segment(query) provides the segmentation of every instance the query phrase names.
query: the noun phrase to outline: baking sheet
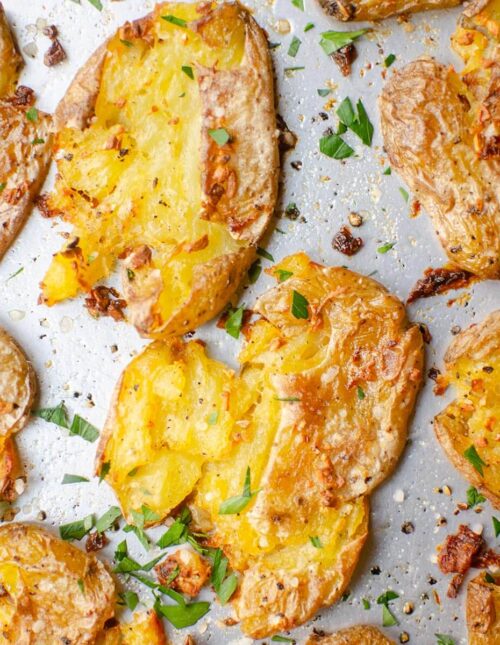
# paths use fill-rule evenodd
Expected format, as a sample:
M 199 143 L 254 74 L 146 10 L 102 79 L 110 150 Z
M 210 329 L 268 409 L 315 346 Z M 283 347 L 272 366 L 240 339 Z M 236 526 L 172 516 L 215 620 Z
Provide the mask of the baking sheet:
M 457 9 L 414 16 L 406 26 L 389 19 L 357 44 L 359 56 L 347 80 L 319 46 L 320 31 L 357 29 L 360 25 L 342 25 L 324 16 L 313 0 L 305 0 L 305 13 L 293 6 L 290 0 L 272 2 L 248 2 L 272 42 L 282 45 L 272 50 L 279 92 L 279 110 L 298 137 L 297 148 L 286 156 L 280 213 L 289 202 L 295 202 L 302 216 L 296 221 L 282 218 L 266 241 L 266 247 L 277 260 L 292 252 L 304 249 L 317 262 L 342 265 L 375 277 L 403 300 L 427 266 L 441 266 L 446 261 L 425 212 L 416 218 L 410 217 L 410 206 L 398 191 L 403 185 L 396 174 L 381 174 L 388 164 L 383 152 L 376 99 L 382 86 L 383 59 L 392 52 L 397 59 L 387 74 L 420 55 L 432 55 L 444 62 L 459 64 L 449 48 L 449 37 L 455 28 Z M 378 595 L 391 588 L 401 596 L 390 605 L 401 624 L 385 630 L 394 640 L 407 631 L 412 642 L 424 645 L 436 643 L 436 632 L 452 636 L 457 644 L 467 642 L 464 618 L 465 585 L 458 599 L 446 599 L 446 584 L 435 563 L 435 547 L 462 522 L 484 526 L 485 539 L 494 544 L 491 522 L 492 508 L 487 502 L 481 514 L 469 511 L 454 515 L 457 502 L 464 501 L 467 486 L 444 456 L 433 435 L 432 418 L 452 396 L 434 397 L 431 381 L 427 379 L 411 426 L 408 445 L 395 474 L 371 496 L 371 532 L 345 601 L 320 612 L 311 623 L 291 633 L 301 643 L 313 627 L 327 631 L 359 622 L 381 625 L 381 607 L 375 603 Z M 114 384 L 125 365 L 145 344 L 131 327 L 107 319 L 93 320 L 82 306 L 82 298 L 50 308 L 37 304 L 39 285 L 53 253 L 60 248 L 62 226 L 33 213 L 21 235 L 0 264 L 0 324 L 20 341 L 33 362 L 41 385 L 40 405 L 49 406 L 64 400 L 70 412 L 79 414 L 101 428 Z M 101 13 L 85 0 L 2 0 L 20 43 L 34 58 L 24 55 L 27 63 L 21 82 L 35 88 L 39 107 L 52 112 L 77 70 L 98 45 L 124 21 L 146 14 L 155 3 L 145 0 L 102 0 L 105 9 Z M 92 477 L 95 446 L 40 420 L 34 420 L 17 438 L 28 479 L 27 491 L 18 499 L 16 520 L 36 520 L 41 510 L 47 514 L 45 525 L 57 531 L 58 525 L 79 519 L 90 512 L 100 515 L 116 500 L 106 484 L 89 483 L 60 486 L 64 472 Z M 466 327 L 500 305 L 500 283 L 482 282 L 465 291 L 419 301 L 409 308 L 410 318 L 427 324 L 434 340 L 427 350 L 427 367 L 440 366 L 454 326 Z M 346 139 L 358 155 L 341 163 L 319 154 L 318 141 L 326 127 L 337 124 L 328 99 L 340 100 L 361 98 L 376 129 L 370 150 L 348 133 Z M 235 627 L 222 629 L 220 620 L 230 612 L 214 603 L 212 611 L 196 625 L 180 633 L 167 626 L 173 643 L 183 643 L 188 632 L 194 634 L 197 643 L 252 643 Z M 353 210 L 362 213 L 366 223 L 356 231 L 364 240 L 364 248 L 351 259 L 332 250 L 331 240 Z M 239 343 L 212 324 L 199 329 L 197 335 L 207 341 L 211 355 L 233 363 Z M 51 69 L 43 66 L 43 54 L 51 43 L 40 31 L 44 24 L 56 24 L 69 60 Z M 243 292 L 242 300 L 249 303 L 271 283 L 263 273 L 257 284 Z M 295 59 L 286 54 L 293 34 L 303 41 Z M 124 537 L 120 531 L 100 556 L 110 561 L 116 544 Z M 134 536 L 126 536 L 133 556 L 146 559 Z M 279 35 L 274 28 L 278 19 L 289 20 L 291 33 Z M 377 248 L 388 241 L 396 244 L 387 254 L 377 253 Z M 405 615 L 401 609 L 408 600 L 416 606 L 413 615 Z M 317 88 L 334 87 L 331 97 L 321 98 Z M 410 520 L 415 532 L 405 535 L 400 526 Z M 286 76 L 284 69 L 304 65 L 305 69 Z M 150 607 L 152 597 L 141 588 L 143 602 Z M 436 491 L 446 485 L 452 489 L 451 497 Z M 363 610 L 362 598 L 370 600 L 371 610 Z M 316 28 L 304 33 L 307 22 L 313 22 Z M 297 160 L 303 164 L 299 171 L 291 166 Z M 443 516 L 448 525 L 436 526 Z M 53 183 L 53 170 L 45 188 Z

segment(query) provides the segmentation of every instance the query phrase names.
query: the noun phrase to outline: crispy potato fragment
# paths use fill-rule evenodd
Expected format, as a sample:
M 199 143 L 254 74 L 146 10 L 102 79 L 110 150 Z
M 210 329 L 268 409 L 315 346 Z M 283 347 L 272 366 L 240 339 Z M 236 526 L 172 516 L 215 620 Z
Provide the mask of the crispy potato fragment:
M 466 619 L 469 632 L 469 645 L 496 645 L 500 640 L 500 575 L 496 575 L 481 573 L 468 583 L 467 592 Z M 487 574 L 491 580 L 485 579 Z
M 319 3 L 327 14 L 339 20 L 346 21 L 356 20 L 363 21 L 374 21 L 384 19 L 397 14 L 410 13 L 429 10 L 453 7 L 459 5 L 464 0 L 319 0 Z
M 114 615 L 115 592 L 113 580 L 102 563 L 93 556 L 89 556 L 70 544 L 54 537 L 44 529 L 31 524 L 13 523 L 0 526 L 0 582 L 3 592 L 0 596 L 0 632 L 7 643 L 27 643 L 36 642 L 42 644 L 69 642 L 75 645 L 93 642 L 107 620 Z
M 96 645 L 168 645 L 163 623 L 153 610 L 135 613 L 131 621 L 127 623 L 120 623 L 104 631 L 97 639 Z
M 500 430 L 500 403 L 498 395 L 498 387 L 500 375 L 500 311 L 496 311 L 485 318 L 481 323 L 472 325 L 454 338 L 445 355 L 446 380 L 457 389 L 457 398 L 442 412 L 435 417 L 434 427 L 438 440 L 449 458 L 462 475 L 487 497 L 496 508 L 500 508 L 500 448 L 498 438 Z
M 108 482 L 114 487 L 126 517 L 145 504 L 162 519 L 189 495 L 193 506 L 206 513 L 215 527 L 210 542 L 223 548 L 233 568 L 243 573 L 240 590 L 234 602 L 243 630 L 256 639 L 307 621 L 319 608 L 335 601 L 347 586 L 368 531 L 368 493 L 391 473 L 405 444 L 407 425 L 422 378 L 423 342 L 419 328 L 408 323 L 403 305 L 376 282 L 344 269 L 323 267 L 310 261 L 305 254 L 295 254 L 273 268 L 276 277 L 287 275 L 288 279 L 262 296 L 253 309 L 261 318 L 244 329 L 246 341 L 239 358 L 242 368 L 239 374 L 207 357 L 200 341 L 171 340 L 153 343 L 126 368 L 118 385 L 98 451 L 97 470 L 109 461 Z M 239 515 L 218 513 L 223 501 L 241 494 L 248 468 L 251 474 L 251 491 L 257 491 Z M 300 294 L 308 304 L 301 318 L 294 314 L 294 294 Z
M 380 630 L 373 626 L 367 625 L 360 625 L 346 628 L 329 635 L 312 635 L 307 641 L 305 645 L 313 645 L 317 644 L 322 645 L 395 645 L 395 642 L 386 637 Z
M 194 598 L 198 595 L 201 589 L 209 578 L 211 569 L 209 564 L 197 553 L 189 549 L 182 548 L 170 555 L 155 566 L 155 571 L 159 582 L 163 585 L 168 585 L 175 590 Z M 175 573 L 175 578 L 171 578 Z
M 90 290 L 96 282 L 107 277 L 121 259 L 123 294 L 128 303 L 128 318 L 143 335 L 154 338 L 185 333 L 215 316 L 235 292 L 255 255 L 255 247 L 272 216 L 276 198 L 279 161 L 271 63 L 265 34 L 240 4 L 179 4 L 159 4 L 151 15 L 125 25 L 94 54 L 75 79 L 56 112 L 57 125 L 58 179 L 46 206 L 72 224 L 77 244 L 56 253 L 42 284 L 42 299 L 49 305 Z
M 384 142 L 393 168 L 399 172 L 431 217 L 442 246 L 453 264 L 484 279 L 500 278 L 500 115 L 499 111 L 500 53 L 498 30 L 500 23 L 500 0 L 493 0 L 475 17 L 471 6 L 453 38 L 454 47 L 467 64 L 460 75 L 452 69 L 427 57 L 413 62 L 394 74 L 384 88 L 380 98 L 381 120 Z

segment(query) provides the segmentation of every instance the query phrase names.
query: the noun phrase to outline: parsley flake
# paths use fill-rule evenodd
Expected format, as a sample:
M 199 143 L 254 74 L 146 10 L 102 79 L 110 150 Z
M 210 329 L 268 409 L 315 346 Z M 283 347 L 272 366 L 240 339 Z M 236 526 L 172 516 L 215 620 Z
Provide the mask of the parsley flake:
M 248 277 L 250 284 L 254 284 L 258 279 L 261 273 L 262 269 L 261 263 L 259 259 L 257 259 L 251 266 L 249 270 L 248 271 Z
M 409 194 L 404 188 L 400 187 L 399 186 L 399 191 L 406 203 L 409 199 Z
M 495 537 L 498 537 L 500 534 L 500 520 L 493 516 L 492 519 L 493 526 L 495 535 Z
M 161 16 L 163 20 L 180 27 L 184 28 L 188 25 L 187 24 L 186 20 L 177 17 L 173 15 L 170 14 L 165 16 Z
M 301 294 L 295 290 L 293 290 L 292 295 L 292 299 L 291 312 L 294 317 L 298 319 L 303 319 L 307 320 L 309 318 L 308 305 L 309 304 L 306 298 Z
M 162 605 L 158 602 L 155 603 L 155 610 L 169 621 L 175 628 L 180 629 L 193 625 L 199 621 L 210 609 L 210 603 L 203 601 L 200 602 L 179 604 L 177 605 Z
M 386 243 L 381 246 L 377 248 L 377 252 L 383 254 L 387 253 L 390 250 L 395 246 L 395 243 Z
M 209 136 L 220 146 L 224 145 L 230 141 L 230 136 L 226 129 L 222 128 L 215 129 L 209 129 L 208 132 Z
M 391 53 L 385 58 L 384 62 L 384 66 L 387 68 L 391 66 L 394 62 L 396 60 L 396 56 L 395 55 Z
M 116 506 L 111 506 L 97 521 L 95 524 L 96 531 L 99 533 L 103 533 L 110 528 L 119 517 L 121 517 L 121 513 L 120 509 Z
M 365 397 L 366 396 L 364 390 L 358 384 L 357 389 L 357 397 L 359 400 L 363 400 Z
M 301 41 L 298 37 L 294 36 L 290 44 L 287 52 L 290 57 L 295 57 L 297 54 L 299 50 L 301 45 Z
M 225 329 L 228 334 L 234 338 L 238 340 L 241 329 L 243 320 L 244 310 L 244 305 L 231 312 L 225 323 Z
M 309 538 L 311 543 L 315 548 L 319 549 L 323 548 L 323 545 L 319 537 L 317 536 L 310 536 Z
M 467 491 L 466 496 L 467 494 L 467 503 L 470 509 L 481 503 L 487 500 L 475 487 L 471 486 Z
M 120 604 L 126 605 L 129 610 L 134 611 L 139 603 L 139 598 L 137 594 L 133 591 L 128 590 L 120 593 L 119 592 Z
M 63 402 L 61 402 L 55 407 L 41 408 L 32 412 L 33 416 L 39 417 L 47 421 L 64 428 L 69 428 L 69 423 L 67 413 L 67 411 Z
M 104 462 L 101 467 L 99 475 L 99 484 L 105 479 L 109 472 L 110 471 L 111 463 L 109 460 L 108 462 Z
M 191 66 L 181 66 L 181 70 L 191 79 L 194 80 L 194 74 L 193 70 Z
M 101 11 L 102 11 L 103 7 L 101 0 L 88 0 L 89 3 L 98 10 Z
M 319 148 L 322 153 L 334 159 L 344 159 L 350 157 L 354 154 L 354 150 L 346 143 L 345 143 L 341 137 L 336 134 L 331 134 L 321 138 L 319 142 Z
M 337 110 L 337 114 L 341 122 L 358 136 L 366 146 L 371 146 L 374 130 L 373 126 L 368 117 L 367 113 L 361 100 L 358 100 L 355 111 L 349 98 L 347 97 L 342 102 Z
M 267 251 L 264 249 L 260 247 L 257 247 L 257 254 L 262 257 L 272 262 L 274 262 L 275 261 L 273 256 Z
M 488 466 L 482 459 L 478 453 L 474 445 L 472 445 L 464 451 L 463 455 L 480 475 L 483 476 L 483 466 Z
M 92 528 L 94 524 L 94 519 L 93 515 L 89 515 L 80 520 L 60 526 L 59 531 L 61 539 L 66 540 L 81 540 Z
M 238 514 L 246 507 L 258 491 L 251 492 L 251 478 L 250 467 L 247 467 L 242 495 L 232 497 L 222 502 L 219 508 L 219 514 Z
M 441 634 L 435 634 L 437 641 L 436 645 L 455 645 L 455 643 L 454 639 L 449 636 Z
M 368 31 L 368 29 L 360 29 L 362 30 L 344 32 L 338 31 L 329 31 L 321 33 L 320 45 L 326 54 L 330 55 L 345 46 L 352 43 L 357 39 Z
M 387 167 L 383 172 L 382 174 L 385 175 L 390 175 L 392 174 L 392 170 L 391 167 Z
M 279 269 L 275 269 L 274 273 L 280 283 L 285 281 L 293 275 L 293 272 L 292 272 L 285 270 Z
M 304 28 L 304 32 L 307 32 L 311 30 L 316 27 L 315 26 L 314 23 L 308 22 Z
M 287 643 L 295 644 L 296 642 L 294 639 L 286 637 L 279 635 L 274 635 L 271 639 L 272 642 L 276 642 Z
M 292 1 L 292 5 L 299 9 L 299 10 L 304 11 L 304 4 L 303 0 L 290 0 Z
M 317 92 L 319 96 L 324 97 L 328 96 L 331 92 L 331 90 L 327 88 L 320 88 L 322 89 L 317 89 Z
M 77 475 L 68 474 L 64 474 L 63 479 L 61 483 L 64 485 L 65 484 L 69 484 L 78 483 L 89 482 L 89 479 L 85 477 Z
M 72 422 L 70 429 L 70 435 L 77 435 L 87 441 L 92 443 L 96 441 L 99 436 L 99 432 L 97 428 L 84 419 L 78 415 L 75 415 Z

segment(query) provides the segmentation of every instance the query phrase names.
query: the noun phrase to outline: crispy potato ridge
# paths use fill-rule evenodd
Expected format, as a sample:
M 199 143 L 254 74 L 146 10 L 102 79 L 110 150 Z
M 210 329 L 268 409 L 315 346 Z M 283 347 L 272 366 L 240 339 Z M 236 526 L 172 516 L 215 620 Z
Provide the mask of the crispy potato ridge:
M 131 621 L 127 623 L 121 623 L 105 631 L 97 638 L 96 645 L 168 645 L 163 623 L 153 610 L 138 612 L 134 614 Z
M 55 255 L 42 284 L 42 296 L 48 306 L 89 289 L 98 281 L 107 277 L 120 257 L 124 295 L 128 303 L 128 318 L 144 336 L 153 337 L 183 334 L 215 316 L 229 300 L 255 256 L 255 246 L 272 216 L 276 198 L 279 166 L 271 64 L 265 35 L 242 5 L 233 5 L 162 4 L 142 20 L 124 25 L 91 59 L 77 76 L 55 114 L 59 132 L 56 143 L 59 175 L 47 209 L 72 224 L 76 242 Z
M 467 592 L 466 617 L 467 625 L 469 632 L 469 645 L 497 645 L 500 641 L 500 575 L 491 576 L 495 582 L 488 582 L 485 577 L 485 573 L 482 572 L 468 583 Z
M 29 524 L 13 523 L 0 526 L 0 582 L 4 591 L 0 597 L 0 633 L 6 643 L 20 643 L 35 642 L 45 645 L 67 642 L 77 645 L 93 642 L 107 620 L 114 615 L 115 591 L 113 580 L 103 564 L 92 555 L 88 555 L 68 543 L 56 538 L 42 528 Z
M 395 642 L 386 637 L 380 630 L 375 627 L 368 625 L 359 625 L 342 629 L 332 634 L 323 636 L 313 635 L 309 638 L 305 645 L 395 645 Z
M 346 21 L 356 20 L 363 21 L 371 21 L 380 20 L 398 14 L 453 7 L 461 4 L 462 0 L 319 0 L 320 4 L 328 15 L 330 15 L 339 20 Z
M 246 341 L 239 358 L 242 368 L 240 374 L 207 357 L 200 341 L 185 343 L 179 339 L 153 343 L 126 368 L 117 387 L 98 452 L 97 469 L 109 461 L 108 481 L 114 488 L 126 517 L 145 504 L 163 518 L 189 495 L 195 506 L 207 511 L 216 527 L 212 540 L 229 555 L 233 567 L 245 573 L 235 606 L 245 632 L 256 638 L 305 622 L 322 606 L 335 602 L 347 584 L 367 534 L 367 494 L 393 470 L 406 440 L 406 428 L 422 378 L 423 346 L 419 329 L 408 324 L 403 305 L 376 282 L 343 269 L 326 268 L 312 262 L 303 254 L 296 254 L 273 268 L 277 277 L 283 270 L 293 275 L 260 298 L 254 309 L 262 318 L 245 329 Z M 221 502 L 241 492 L 247 467 L 251 473 L 251 489 L 260 491 L 239 515 L 218 515 Z M 308 319 L 299 319 L 290 314 L 294 291 L 303 295 L 309 303 Z M 318 536 L 324 548 L 318 550 L 310 541 L 310 536 Z
M 11 32 L 2 3 L 0 3 L 0 97 L 4 97 L 13 93 L 17 84 L 19 73 L 23 65 L 23 61 L 18 51 Z
M 500 19 L 500 0 L 487 3 L 474 3 L 468 7 L 452 40 L 454 48 L 464 59 L 465 67 L 461 74 L 427 57 L 413 62 L 394 74 L 385 87 L 380 98 L 381 122 L 385 146 L 392 165 L 409 185 L 415 197 L 430 214 L 439 239 L 451 263 L 484 279 L 500 278 L 500 110 L 498 97 L 500 90 L 500 48 L 498 42 Z
M 436 416 L 434 426 L 437 437 L 448 457 L 459 471 L 491 501 L 495 508 L 500 508 L 500 449 L 498 438 L 500 427 L 500 310 L 488 315 L 480 324 L 471 326 L 455 337 L 445 356 L 446 380 L 456 388 L 457 397 L 445 410 Z M 472 448 L 476 450 L 484 465 L 474 466 L 464 453 Z

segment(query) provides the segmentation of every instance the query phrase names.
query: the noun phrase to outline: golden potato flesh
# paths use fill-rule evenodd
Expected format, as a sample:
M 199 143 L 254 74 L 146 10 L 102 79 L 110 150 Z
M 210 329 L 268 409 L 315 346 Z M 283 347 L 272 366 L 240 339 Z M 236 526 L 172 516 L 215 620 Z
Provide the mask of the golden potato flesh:
M 317 644 L 324 645 L 395 645 L 395 642 L 386 637 L 375 627 L 368 625 L 362 625 L 346 628 L 338 631 L 333 634 L 321 636 L 317 635 L 312 635 L 308 640 L 305 645 L 313 645 Z
M 455 337 L 445 356 L 446 380 L 456 389 L 457 397 L 448 407 L 435 418 L 434 426 L 438 439 L 452 462 L 469 481 L 488 497 L 496 508 L 500 508 L 500 445 L 498 440 L 500 429 L 500 310 L 489 315 L 484 321 L 477 325 L 473 325 Z
M 16 87 L 20 69 L 22 68 L 23 62 L 15 44 L 4 10 L 0 2 L 0 97 L 7 96 L 13 94 Z
M 86 554 L 70 544 L 54 537 L 44 529 L 28 524 L 11 523 L 0 526 L 0 582 L 3 592 L 0 598 L 0 643 L 36 643 L 42 645 L 69 642 L 73 645 L 92 644 L 108 619 L 114 615 L 115 592 L 113 580 L 102 563 L 93 556 Z
M 385 87 L 380 98 L 381 120 L 384 142 L 393 168 L 399 172 L 411 189 L 414 196 L 428 211 L 442 245 L 452 263 L 482 278 L 500 278 L 500 120 L 498 95 L 500 78 L 500 52 L 498 37 L 500 0 L 488 4 L 478 18 L 466 18 L 462 25 L 472 25 L 475 19 L 488 26 L 477 25 L 473 28 L 459 27 L 453 39 L 454 47 L 464 58 L 467 65 L 460 76 L 453 69 L 428 58 L 419 59 L 395 73 Z
M 354 20 L 365 21 L 371 21 L 380 20 L 398 14 L 453 7 L 461 4 L 462 0 L 319 0 L 320 4 L 328 15 L 330 15 L 339 20 L 346 21 Z
M 486 574 L 483 572 L 468 583 L 467 592 L 466 618 L 468 627 L 469 645 L 497 645 L 500 641 L 500 576 L 488 574 L 491 580 L 486 580 Z
M 57 137 L 58 178 L 46 208 L 72 224 L 77 243 L 55 255 L 42 284 L 43 300 L 50 305 L 88 290 L 98 281 L 107 277 L 121 257 L 123 291 L 128 304 L 128 317 L 142 334 L 153 337 L 184 333 L 213 317 L 229 300 L 254 257 L 255 247 L 273 212 L 277 189 L 278 159 L 271 64 L 265 35 L 246 10 L 237 4 L 162 4 L 142 20 L 127 24 L 100 49 L 79 74 L 55 114 L 60 131 Z
M 126 623 L 121 623 L 103 632 L 97 640 L 96 645 L 168 645 L 162 621 L 152 609 L 151 611 L 135 613 L 131 621 Z
M 242 368 L 239 374 L 206 356 L 202 343 L 177 340 L 153 343 L 127 367 L 120 381 L 101 442 L 97 469 L 109 462 L 108 480 L 116 491 L 126 516 L 146 505 L 163 518 L 189 495 L 194 505 L 207 513 L 216 527 L 211 540 L 225 550 L 233 567 L 244 574 L 235 607 L 244 631 L 256 639 L 307 621 L 320 607 L 335 602 L 347 584 L 367 534 L 367 494 L 391 472 L 405 443 L 407 424 L 422 377 L 422 341 L 419 329 L 408 324 L 402 304 L 374 281 L 343 269 L 324 268 L 300 254 L 288 258 L 274 268 L 274 275 L 289 278 L 260 298 L 254 309 L 262 317 L 245 330 L 246 341 L 239 358 Z M 259 491 L 238 515 L 218 514 L 223 501 L 241 494 L 248 468 L 251 475 L 251 491 Z M 293 296 L 299 293 L 309 304 L 298 319 Z
M 14 486 L 15 479 L 21 474 L 21 470 L 14 442 L 13 435 L 24 427 L 29 419 L 32 405 L 37 389 L 36 378 L 31 365 L 22 350 L 6 331 L 0 328 L 0 498 L 11 502 L 17 497 Z

